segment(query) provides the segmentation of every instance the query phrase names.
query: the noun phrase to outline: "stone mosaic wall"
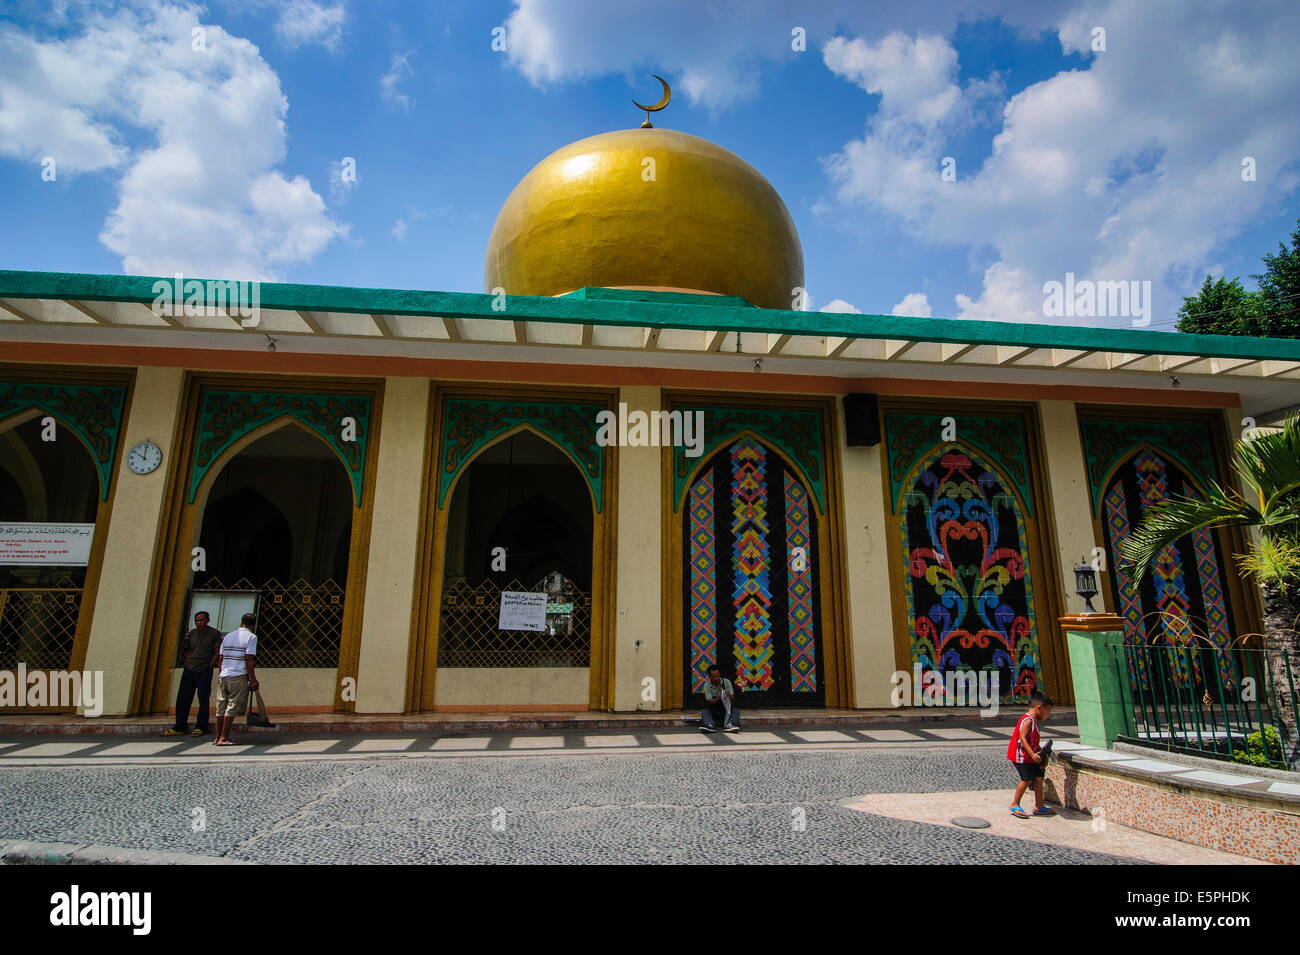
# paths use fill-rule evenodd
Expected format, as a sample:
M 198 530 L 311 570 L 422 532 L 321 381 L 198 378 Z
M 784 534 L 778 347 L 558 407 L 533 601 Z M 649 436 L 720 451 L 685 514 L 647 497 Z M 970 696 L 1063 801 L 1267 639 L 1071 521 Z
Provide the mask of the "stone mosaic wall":
M 1054 758 L 1046 771 L 1045 794 L 1048 801 L 1093 814 L 1114 823 L 1177 840 L 1279 864 L 1300 864 L 1300 814 L 1213 800 L 1187 792 L 1183 792 L 1083 770 Z

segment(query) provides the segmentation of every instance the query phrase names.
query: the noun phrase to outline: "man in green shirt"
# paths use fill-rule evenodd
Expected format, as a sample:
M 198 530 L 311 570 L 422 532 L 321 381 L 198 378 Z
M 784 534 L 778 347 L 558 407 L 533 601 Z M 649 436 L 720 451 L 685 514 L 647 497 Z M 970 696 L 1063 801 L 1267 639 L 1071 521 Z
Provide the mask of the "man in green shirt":
M 189 735 L 202 736 L 210 731 L 210 697 L 213 680 L 212 671 L 223 634 L 210 625 L 210 617 L 205 611 L 195 613 L 195 628 L 188 633 L 181 645 L 181 677 L 175 705 L 175 723 L 163 732 L 163 736 L 186 735 L 189 710 L 196 693 L 198 697 L 196 727 Z
M 708 677 L 703 688 L 705 706 L 702 712 L 701 731 L 705 733 L 714 733 L 721 724 L 724 733 L 739 733 L 739 719 L 734 690 L 731 681 L 721 677 L 720 667 L 712 666 L 708 670 Z

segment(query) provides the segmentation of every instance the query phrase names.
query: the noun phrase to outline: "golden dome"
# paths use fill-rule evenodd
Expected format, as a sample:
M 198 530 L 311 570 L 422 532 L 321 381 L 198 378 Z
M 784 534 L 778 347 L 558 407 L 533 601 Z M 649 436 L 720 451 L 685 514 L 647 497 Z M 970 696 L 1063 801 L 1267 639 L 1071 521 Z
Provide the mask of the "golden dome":
M 704 139 L 673 130 L 644 128 L 608 132 L 575 142 L 551 154 L 529 172 L 508 197 L 493 227 L 485 263 L 485 288 L 526 295 L 559 295 L 584 287 L 666 288 L 740 296 L 761 307 L 792 308 L 795 288 L 803 285 L 803 258 L 796 229 L 780 196 L 755 169 L 732 153 Z

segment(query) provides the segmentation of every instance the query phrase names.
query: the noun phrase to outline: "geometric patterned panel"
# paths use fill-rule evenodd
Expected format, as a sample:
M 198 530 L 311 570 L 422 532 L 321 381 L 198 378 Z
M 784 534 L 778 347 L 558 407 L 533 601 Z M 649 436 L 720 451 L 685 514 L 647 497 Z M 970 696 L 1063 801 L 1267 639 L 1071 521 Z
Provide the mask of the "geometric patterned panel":
M 746 438 L 733 444 L 731 451 L 732 472 L 733 600 L 735 607 L 734 644 L 738 689 L 751 687 L 767 690 L 773 686 L 773 644 L 767 512 L 766 452 L 762 445 Z
M 1125 624 L 1126 642 L 1137 644 L 1181 645 L 1196 635 L 1223 649 L 1233 640 L 1233 625 L 1224 587 L 1223 562 L 1212 531 L 1203 529 L 1165 546 L 1154 559 L 1140 589 L 1120 563 L 1121 545 L 1152 507 L 1171 496 L 1201 497 L 1199 490 L 1176 463 L 1145 444 L 1114 472 L 1103 496 L 1105 539 L 1111 570 L 1112 594 Z M 1171 656 L 1174 679 L 1181 684 L 1201 675 L 1190 673 L 1187 657 Z M 1235 670 L 1235 663 L 1226 655 L 1222 657 L 1225 679 Z M 1145 673 L 1132 674 L 1145 685 Z
M 1024 697 L 1041 685 L 1042 678 L 1026 532 L 1020 504 L 999 475 L 961 445 L 945 444 L 909 476 L 900 510 L 909 607 L 911 659 L 923 672 L 934 671 L 945 686 L 947 672 L 996 672 L 1001 698 Z
M 692 487 L 688 502 L 687 567 L 689 578 L 689 610 L 692 693 L 700 693 L 707 678 L 707 670 L 717 659 L 717 594 L 714 522 L 715 518 L 713 471 L 706 469 Z
M 823 478 L 823 439 L 822 416 L 819 411 L 783 409 L 729 408 L 675 403 L 673 410 L 686 414 L 703 413 L 702 447 L 688 449 L 684 444 L 676 446 L 673 453 L 673 509 L 680 507 L 687 477 L 701 456 L 707 457 L 743 430 L 756 435 L 770 447 L 778 449 L 794 462 L 809 482 L 811 491 L 821 513 L 825 512 L 825 486 Z M 687 451 L 698 451 L 692 457 Z
M 1179 467 L 1191 469 L 1190 473 L 1213 479 L 1218 472 L 1213 462 L 1211 434 L 1206 422 L 1189 421 L 1109 420 L 1082 418 L 1079 425 L 1089 483 L 1090 498 L 1095 511 L 1102 507 L 1103 490 L 1102 484 L 1118 465 L 1125 461 L 1142 445 L 1148 445 L 1168 461 L 1176 462 Z
M 689 481 L 682 505 L 684 685 L 688 696 L 701 694 L 709 666 L 718 665 L 751 706 L 817 706 L 824 701 L 819 642 L 817 519 L 813 495 L 791 463 L 766 444 L 747 434 L 719 448 Z
M 809 503 L 807 490 L 787 472 L 785 478 L 786 551 L 788 572 L 787 585 L 787 612 L 789 628 L 791 685 L 792 692 L 815 692 L 817 687 L 815 648 L 815 624 L 812 604 L 813 592 L 812 550 L 813 546 L 809 522 Z

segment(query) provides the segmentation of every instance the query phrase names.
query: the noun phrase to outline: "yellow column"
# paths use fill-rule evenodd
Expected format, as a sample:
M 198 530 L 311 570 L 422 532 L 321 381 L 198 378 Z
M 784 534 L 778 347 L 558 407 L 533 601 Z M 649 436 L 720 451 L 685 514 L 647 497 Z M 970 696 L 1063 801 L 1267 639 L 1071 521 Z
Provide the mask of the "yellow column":
M 1067 578 L 1060 583 L 1066 595 L 1067 607 L 1070 612 L 1082 612 L 1085 604 L 1074 593 L 1072 569 L 1082 559 L 1092 561 L 1092 551 L 1096 544 L 1092 521 L 1089 487 L 1080 432 L 1074 403 L 1069 401 L 1048 400 L 1040 402 L 1047 473 L 1057 540 L 1059 566 Z M 1099 609 L 1110 604 L 1103 581 L 1108 579 L 1099 575 L 1099 589 L 1103 592 L 1093 603 Z
M 837 408 L 835 429 L 840 448 L 845 526 L 845 549 L 847 569 L 846 592 L 852 646 L 854 701 L 858 708 L 890 707 L 893 685 L 890 678 L 896 668 L 889 566 L 891 557 L 886 530 L 890 517 L 882 485 L 883 443 L 873 447 L 848 447 L 840 408 Z
M 385 384 L 375 489 L 358 666 L 356 713 L 398 713 L 404 709 L 415 581 L 420 508 L 428 422 L 429 380 L 387 377 Z
M 661 447 L 622 447 L 617 450 L 617 598 L 614 643 L 614 709 L 620 711 L 662 709 L 661 638 Z M 661 391 L 657 386 L 632 386 L 620 388 L 620 401 L 627 404 L 629 413 L 637 409 L 650 412 L 660 409 Z M 643 701 L 643 680 L 653 678 L 654 701 Z
M 128 709 L 148 603 L 149 588 L 155 577 L 152 555 L 156 554 L 169 468 L 182 464 L 168 459 L 173 452 L 185 373 L 181 369 L 140 367 L 137 373 L 128 420 L 124 424 L 119 467 L 114 477 L 113 501 L 84 669 L 103 672 L 104 702 L 101 716 L 124 715 Z M 151 440 L 163 450 L 164 464 L 149 475 L 137 475 L 127 468 L 127 450 L 142 440 Z M 174 643 L 166 652 L 174 652 Z

